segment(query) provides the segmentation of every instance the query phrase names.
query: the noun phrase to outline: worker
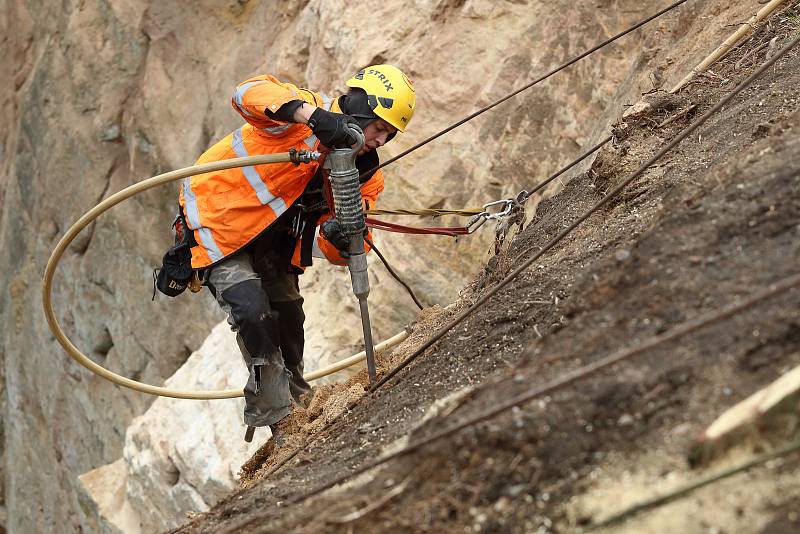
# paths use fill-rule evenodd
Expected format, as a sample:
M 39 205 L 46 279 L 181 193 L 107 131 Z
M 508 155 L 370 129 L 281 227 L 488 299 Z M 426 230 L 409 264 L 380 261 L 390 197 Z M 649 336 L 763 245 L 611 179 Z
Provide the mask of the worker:
M 311 387 L 303 378 L 304 315 L 297 277 L 311 262 L 311 257 L 323 257 L 336 265 L 346 265 L 349 237 L 344 235 L 327 202 L 322 165 L 320 161 L 299 165 L 289 163 L 251 166 L 201 174 L 183 180 L 179 197 L 180 211 L 175 232 L 183 228 L 191 255 L 191 271 L 199 274 L 227 316 L 250 374 L 244 389 L 245 441 L 251 441 L 256 427 L 269 426 L 276 441 L 280 442 L 281 423 Z M 376 65 L 363 69 L 345 83 L 350 90 L 334 99 L 267 75 L 253 77 L 238 85 L 231 100 L 234 108 L 247 123 L 209 148 L 196 162 L 200 164 L 233 158 L 306 149 L 326 153 L 332 149 L 352 147 L 357 142 L 350 124 L 355 123 L 363 130 L 365 142 L 355 158 L 361 177 L 362 206 L 369 210 L 385 186 L 376 150 L 406 128 L 415 110 L 414 86 L 404 73 L 392 65 Z

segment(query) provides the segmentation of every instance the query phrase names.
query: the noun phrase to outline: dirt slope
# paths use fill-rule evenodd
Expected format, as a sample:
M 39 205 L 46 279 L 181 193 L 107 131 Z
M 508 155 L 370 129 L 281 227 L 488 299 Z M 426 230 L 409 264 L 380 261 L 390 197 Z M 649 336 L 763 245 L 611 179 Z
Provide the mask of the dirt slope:
M 721 411 L 800 362 L 800 317 L 798 292 L 783 295 L 743 314 L 580 383 L 556 395 L 525 405 L 290 508 L 282 504 L 410 439 L 418 438 L 523 390 L 740 298 L 799 269 L 800 245 L 800 50 L 793 51 L 732 103 L 548 254 L 392 381 L 320 434 L 313 447 L 267 478 L 258 480 L 258 469 L 289 451 L 306 429 L 320 427 L 334 398 L 341 405 L 364 390 L 357 379 L 328 392 L 296 419 L 298 433 L 285 450 L 254 460 L 246 472 L 252 483 L 208 513 L 196 517 L 179 532 L 378 531 L 568 532 L 605 516 L 669 483 L 703 474 L 689 470 L 685 455 L 691 440 Z M 590 172 L 571 179 L 559 194 L 541 203 L 535 216 L 503 258 L 494 258 L 452 310 L 428 310 L 411 339 L 392 358 L 397 361 L 456 309 L 473 299 L 567 225 L 764 61 L 765 57 L 799 31 L 796 2 L 713 69 L 664 105 L 615 127 L 616 142 L 602 150 Z M 790 459 L 729 481 L 625 525 L 632 532 L 760 532 L 797 531 L 800 463 Z M 431 410 L 449 395 L 492 380 L 496 382 L 464 398 L 455 409 Z M 694 104 L 694 110 L 662 126 L 662 122 Z M 365 507 L 381 499 L 382 505 L 371 511 Z

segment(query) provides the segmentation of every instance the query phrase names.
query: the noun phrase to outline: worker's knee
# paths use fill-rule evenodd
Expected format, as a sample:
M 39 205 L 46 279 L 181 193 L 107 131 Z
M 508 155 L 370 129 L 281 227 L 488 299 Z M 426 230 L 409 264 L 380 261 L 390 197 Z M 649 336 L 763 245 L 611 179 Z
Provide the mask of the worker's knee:
M 230 287 L 222 292 L 222 298 L 230 307 L 230 313 L 235 324 L 243 330 L 272 320 L 273 318 L 267 297 L 259 280 L 246 280 Z
M 273 302 L 272 306 L 279 316 L 280 323 L 282 328 L 289 327 L 293 325 L 299 325 L 301 328 L 305 320 L 305 315 L 303 309 L 303 298 L 291 301 Z

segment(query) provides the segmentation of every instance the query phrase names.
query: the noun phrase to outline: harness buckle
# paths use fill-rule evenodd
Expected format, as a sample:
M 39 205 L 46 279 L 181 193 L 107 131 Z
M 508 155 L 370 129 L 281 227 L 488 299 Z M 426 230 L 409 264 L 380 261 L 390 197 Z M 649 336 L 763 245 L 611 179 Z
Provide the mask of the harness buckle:
M 297 204 L 296 207 L 300 208 L 299 209 L 293 218 L 292 223 L 290 236 L 296 239 L 300 238 L 305 228 L 306 222 L 306 217 L 304 216 L 307 211 L 305 206 L 301 204 Z

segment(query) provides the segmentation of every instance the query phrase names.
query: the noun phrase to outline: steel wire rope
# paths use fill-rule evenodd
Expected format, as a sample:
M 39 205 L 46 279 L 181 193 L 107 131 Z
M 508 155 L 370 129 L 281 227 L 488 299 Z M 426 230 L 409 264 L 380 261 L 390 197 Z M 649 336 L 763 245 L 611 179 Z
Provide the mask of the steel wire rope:
M 360 175 L 361 178 L 396 161 L 450 131 L 532 87 L 561 71 L 591 54 L 679 6 L 689 0 L 679 0 L 661 11 L 643 20 L 590 49 L 560 65 L 535 80 L 487 106 L 478 110 L 392 158 Z M 426 209 L 373 210 L 367 213 L 374 215 L 386 214 L 391 215 L 432 215 L 437 216 L 450 214 L 468 216 L 480 213 L 480 208 L 466 208 L 461 210 L 454 210 L 444 209 L 440 210 Z M 590 149 L 569 165 L 549 177 L 526 194 L 523 201 L 546 186 L 556 178 L 574 166 L 612 140 L 612 136 L 608 136 L 594 147 Z
M 553 180 L 579 163 L 584 159 L 596 151 L 608 142 L 612 140 L 610 136 L 605 139 L 550 176 L 543 182 L 530 191 L 531 195 L 545 186 Z M 300 453 L 315 441 L 317 436 L 312 436 L 297 447 L 294 451 L 272 466 L 269 471 L 264 474 L 263 478 L 267 478 L 276 472 Z M 319 435 L 324 431 L 330 428 L 342 417 L 355 407 L 364 397 L 361 397 L 349 403 L 341 413 L 330 420 L 325 427 L 318 432 Z
M 404 287 L 416 305 L 421 310 L 425 308 L 412 289 L 394 270 L 391 266 L 388 261 L 370 239 L 365 237 L 365 241 L 377 255 L 387 270 L 394 279 Z
M 573 223 L 544 245 L 542 249 L 515 269 L 494 287 L 479 297 L 476 302 L 437 331 L 433 336 L 410 355 L 394 369 L 390 371 L 371 387 L 369 391 L 374 391 L 384 384 L 440 339 L 493 296 L 507 285 L 551 248 L 569 234 L 601 207 L 606 204 L 633 181 L 645 173 L 647 169 L 702 125 L 751 83 L 760 76 L 779 59 L 797 45 L 800 35 L 772 57 L 724 97 L 701 117 L 674 138 L 640 167 L 629 177 L 617 186 Z M 531 251 L 535 247 L 531 247 L 519 255 L 523 256 Z
M 542 182 L 529 191 L 527 191 L 523 202 L 535 193 L 539 191 L 564 173 L 572 168 L 597 151 L 614 138 L 611 135 L 602 140 L 597 144 L 579 156 L 567 165 L 554 173 Z
M 539 80 L 540 81 L 559 71 L 600 48 L 601 48 L 673 9 L 686 1 L 677 2 L 658 13 L 642 21 L 612 38 L 547 74 Z M 608 136 L 564 167 L 557 171 L 535 187 L 528 193 L 527 198 L 544 187 L 558 177 L 569 170 L 612 140 L 613 136 Z M 479 111 L 424 141 L 365 173 L 373 172 L 399 159 L 416 149 L 453 129 L 490 108 L 488 107 Z M 291 453 L 273 466 L 264 476 L 265 479 L 275 473 L 298 454 L 309 447 L 316 439 L 315 435 L 306 440 Z M 342 417 L 360 403 L 363 396 L 353 401 L 338 415 L 328 422 L 318 433 L 319 435 L 333 426 Z M 506 98 L 493 104 L 493 107 L 539 82 L 535 81 Z M 376 384 L 376 388 L 382 383 L 383 379 Z
M 546 186 L 564 173 L 571 169 L 613 139 L 611 135 L 602 140 L 597 144 L 583 153 L 571 162 L 554 173 L 526 193 L 525 198 L 520 200 L 524 202 L 531 196 Z M 374 244 L 371 240 L 365 239 L 366 243 L 373 248 L 375 252 L 393 278 L 404 287 L 414 302 L 420 310 L 424 309 L 423 305 L 409 285 L 395 272 L 387 260 Z M 410 210 L 402 210 L 406 213 L 411 214 Z
M 438 132 L 428 138 L 395 156 L 383 163 L 361 174 L 361 178 L 385 167 L 449 132 L 489 110 L 510 99 L 520 93 L 538 84 L 595 52 L 667 13 L 683 4 L 689 0 L 679 0 L 621 32 L 565 62 L 524 86 L 517 89 L 498 100 L 476 111 L 462 119 Z
M 320 431 L 317 435 L 305 440 L 305 441 L 290 454 L 275 465 L 265 474 L 264 479 L 270 476 L 279 470 L 298 454 L 309 447 L 317 438 L 323 432 L 330 429 L 337 421 L 351 410 L 356 407 L 363 398 L 364 397 L 360 397 L 347 405 L 343 411 L 336 416 L 324 427 Z M 583 159 L 587 157 L 613 138 L 608 137 L 595 147 L 591 149 L 585 153 L 576 160 L 569 164 L 568 167 L 572 167 L 578 163 Z M 764 64 L 759 72 L 754 73 L 754 76 L 752 76 L 743 82 L 740 87 L 737 87 L 737 89 L 741 90 L 742 86 L 749 84 L 756 76 L 760 75 L 762 71 L 766 69 L 770 65 Z M 777 55 L 773 57 L 775 61 L 785 54 L 790 49 L 794 47 L 798 43 L 795 41 L 788 45 L 785 49 L 780 51 Z M 409 358 L 417 356 L 426 350 L 434 343 L 439 339 L 437 339 L 432 342 L 428 344 L 426 344 L 424 348 L 422 348 L 414 353 Z M 383 383 L 391 377 L 384 377 L 386 380 L 382 379 L 376 384 L 376 388 L 380 386 Z M 385 162 L 384 166 L 406 154 L 404 153 L 389 161 Z M 555 174 L 560 175 L 568 169 L 565 168 L 560 171 Z M 449 330 L 456 325 L 452 325 L 443 333 L 445 333 Z M 545 184 L 541 184 L 536 190 L 541 189 Z M 501 283 L 511 281 L 507 278 L 506 280 L 501 281 Z M 515 276 L 519 273 L 512 273 L 513 276 Z M 413 149 L 420 148 L 418 147 L 413 147 Z M 376 167 L 375 170 L 376 170 L 381 167 Z M 553 176 L 551 178 L 553 179 L 557 176 Z M 553 180 L 547 179 L 548 182 Z M 491 297 L 494 293 L 488 296 Z M 499 289 L 499 287 L 495 289 Z M 476 305 L 478 304 L 476 301 Z
M 638 503 L 612 516 L 597 523 L 593 523 L 586 526 L 584 531 L 589 532 L 626 521 L 634 516 L 671 502 L 683 497 L 696 490 L 746 471 L 772 460 L 800 451 L 800 441 L 796 441 L 777 450 L 754 457 L 746 461 L 708 476 L 690 482 L 669 492 Z
M 754 23 L 762 21 L 778 8 L 786 0 L 772 0 L 750 19 L 742 24 L 740 29 L 729 37 L 723 44 L 705 58 L 680 82 L 671 89 L 669 93 L 676 93 L 688 84 L 693 77 L 704 71 L 714 62 L 722 58 L 734 48 L 742 45 L 739 41 L 743 35 L 752 29 Z M 464 216 L 474 215 L 481 212 L 479 208 L 468 208 L 461 210 L 449 210 L 421 209 L 409 210 L 405 209 L 393 210 L 374 210 L 368 214 L 411 215 L 431 215 L 435 216 L 452 214 Z M 585 158 L 613 138 L 609 136 L 599 145 L 582 157 Z M 552 177 L 528 193 L 527 198 L 551 181 Z M 392 162 L 387 160 L 386 164 Z
M 526 403 L 536 398 L 552 394 L 580 380 L 647 351 L 745 311 L 767 299 L 794 289 L 800 286 L 800 273 L 795 273 L 771 284 L 748 297 L 719 309 L 702 314 L 667 331 L 651 337 L 635 346 L 615 352 L 604 358 L 566 373 L 540 386 L 532 387 L 510 399 L 506 400 L 461 421 L 431 434 L 390 453 L 385 454 L 354 469 L 306 493 L 287 500 L 287 504 L 296 505 L 329 489 L 398 457 L 404 456 L 425 446 L 450 436 L 464 429 L 485 421 L 513 408 Z M 247 518 L 245 522 L 237 523 L 225 532 L 236 532 L 245 525 L 269 516 L 274 511 L 270 510 L 265 513 Z M 499 387 L 515 378 L 511 377 L 497 384 Z
M 136 183 L 108 197 L 86 213 L 68 229 L 64 236 L 59 240 L 48 261 L 44 272 L 42 290 L 42 302 L 48 324 L 54 336 L 73 360 L 97 375 L 121 386 L 148 394 L 167 397 L 197 400 L 221 399 L 243 397 L 243 389 L 200 391 L 178 390 L 146 384 L 125 377 L 111 371 L 93 361 L 79 350 L 67 337 L 56 318 L 51 297 L 55 270 L 66 249 L 78 234 L 95 219 L 115 205 L 143 191 L 193 175 L 246 166 L 278 163 L 299 162 L 297 153 L 279 153 L 237 158 L 197 165 L 164 173 Z M 312 380 L 326 375 L 320 373 L 329 371 L 334 372 L 341 369 L 344 363 L 355 364 L 366 353 L 362 352 L 351 357 L 309 374 L 307 379 Z M 408 333 L 403 331 L 375 347 L 377 351 L 395 345 L 407 337 Z M 318 154 L 306 151 L 299 153 L 314 160 Z

